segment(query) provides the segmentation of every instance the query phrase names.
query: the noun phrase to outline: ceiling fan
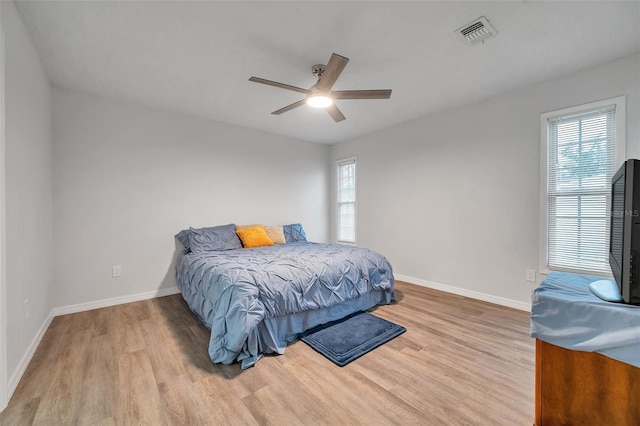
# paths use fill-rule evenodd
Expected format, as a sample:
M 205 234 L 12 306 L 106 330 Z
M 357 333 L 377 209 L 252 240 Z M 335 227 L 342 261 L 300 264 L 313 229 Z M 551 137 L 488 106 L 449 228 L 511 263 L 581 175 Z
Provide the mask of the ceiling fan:
M 251 77 L 249 81 L 268 85 L 298 92 L 306 95 L 306 98 L 291 104 L 275 111 L 271 114 L 279 115 L 302 105 L 306 103 L 312 107 L 321 108 L 325 108 L 331 117 L 337 122 L 345 120 L 345 117 L 333 102 L 334 100 L 353 99 L 390 99 L 392 89 L 374 90 L 355 90 L 333 91 L 331 89 L 349 61 L 346 57 L 333 53 L 327 65 L 317 64 L 312 67 L 313 75 L 319 79 L 310 89 L 306 89 L 257 77 Z

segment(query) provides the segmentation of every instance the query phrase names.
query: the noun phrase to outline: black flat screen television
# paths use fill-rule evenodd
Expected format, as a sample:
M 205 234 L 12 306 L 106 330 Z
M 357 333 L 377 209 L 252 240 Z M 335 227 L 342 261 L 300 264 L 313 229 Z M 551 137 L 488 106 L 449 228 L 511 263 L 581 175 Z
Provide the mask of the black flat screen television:
M 610 226 L 609 263 L 623 303 L 640 305 L 640 279 L 638 268 L 638 262 L 640 262 L 640 160 L 627 160 L 612 178 L 611 191 Z

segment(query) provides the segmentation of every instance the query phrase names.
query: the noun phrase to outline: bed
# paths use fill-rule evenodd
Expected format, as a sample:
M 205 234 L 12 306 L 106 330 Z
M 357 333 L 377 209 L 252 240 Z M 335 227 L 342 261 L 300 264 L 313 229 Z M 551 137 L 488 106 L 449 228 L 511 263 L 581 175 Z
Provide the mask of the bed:
M 208 352 L 213 362 L 227 364 L 240 362 L 243 369 L 251 367 L 265 354 L 272 353 L 283 354 L 288 344 L 304 331 L 316 326 L 380 304 L 389 304 L 394 298 L 394 279 L 391 265 L 382 255 L 367 249 L 344 245 L 307 242 L 301 225 L 285 225 L 286 243 L 245 249 L 235 241 L 233 233 L 214 237 L 213 246 L 226 248 L 211 250 L 211 236 L 207 241 L 205 250 L 194 248 L 194 231 L 191 227 L 191 241 L 177 259 L 176 276 L 178 286 L 186 302 L 194 313 L 211 332 Z M 233 225 L 226 225 L 229 232 Z

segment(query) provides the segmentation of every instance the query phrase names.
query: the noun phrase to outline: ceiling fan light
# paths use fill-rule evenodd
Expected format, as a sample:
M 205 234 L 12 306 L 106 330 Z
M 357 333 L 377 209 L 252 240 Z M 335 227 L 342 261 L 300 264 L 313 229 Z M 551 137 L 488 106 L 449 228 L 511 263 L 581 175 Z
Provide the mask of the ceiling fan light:
M 333 100 L 329 97 L 324 95 L 314 95 L 316 96 L 312 96 L 307 99 L 307 104 L 312 107 L 317 108 L 325 108 L 333 104 Z

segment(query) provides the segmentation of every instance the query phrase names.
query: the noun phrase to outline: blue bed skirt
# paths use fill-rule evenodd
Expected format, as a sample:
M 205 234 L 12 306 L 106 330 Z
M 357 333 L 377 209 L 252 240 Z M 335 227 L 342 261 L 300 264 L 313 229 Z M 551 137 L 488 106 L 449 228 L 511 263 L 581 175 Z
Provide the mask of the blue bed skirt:
M 251 366 L 261 358 L 262 354 L 271 353 L 284 354 L 287 344 L 297 339 L 299 334 L 309 329 L 322 324 L 343 318 L 352 313 L 367 310 L 381 304 L 387 304 L 391 302 L 391 297 L 389 293 L 384 291 L 373 291 L 357 298 L 331 307 L 295 313 L 279 317 L 265 319 L 257 326 L 257 335 L 255 340 L 259 346 L 256 351 L 259 355 L 257 357 L 245 360 L 241 360 L 243 369 Z

